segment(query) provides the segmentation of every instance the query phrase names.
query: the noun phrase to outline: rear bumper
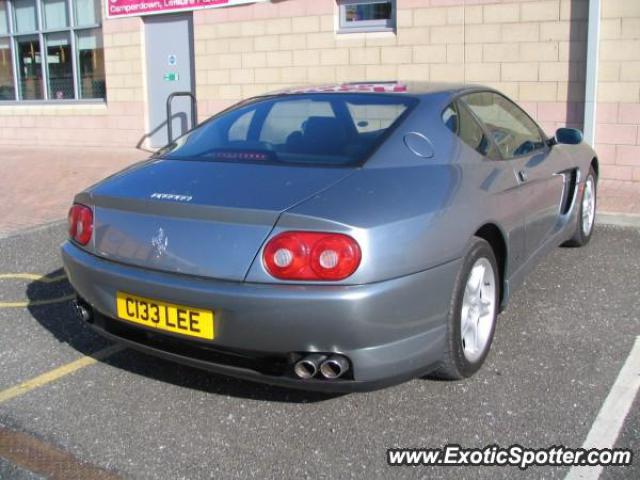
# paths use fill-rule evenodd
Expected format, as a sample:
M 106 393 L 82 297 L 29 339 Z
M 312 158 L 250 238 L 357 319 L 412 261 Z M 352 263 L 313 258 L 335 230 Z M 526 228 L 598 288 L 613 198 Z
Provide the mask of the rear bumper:
M 426 373 L 440 360 L 444 348 L 448 306 L 459 261 L 454 261 L 420 273 L 372 284 L 353 286 L 285 285 L 256 284 L 221 281 L 157 272 L 120 264 L 96 257 L 67 242 L 62 247 L 63 261 L 69 280 L 77 292 L 97 313 L 93 327 L 103 335 L 137 349 L 182 363 L 235 377 L 309 390 L 342 391 L 375 389 Z M 145 329 L 116 319 L 115 291 L 213 310 L 215 314 L 216 337 L 213 341 L 187 340 Z M 319 379 L 301 380 L 294 376 L 287 360 L 295 352 L 342 353 L 351 361 L 350 377 L 331 381 Z M 259 364 L 270 362 L 284 362 L 281 370 L 262 369 Z

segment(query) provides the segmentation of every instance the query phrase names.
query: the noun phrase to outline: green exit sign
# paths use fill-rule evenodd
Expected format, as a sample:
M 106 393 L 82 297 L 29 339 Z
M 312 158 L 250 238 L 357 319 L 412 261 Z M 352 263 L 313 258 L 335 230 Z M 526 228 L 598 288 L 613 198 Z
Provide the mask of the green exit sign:
M 178 73 L 174 72 L 169 72 L 164 74 L 164 80 L 169 82 L 173 82 L 179 80 L 179 76 Z

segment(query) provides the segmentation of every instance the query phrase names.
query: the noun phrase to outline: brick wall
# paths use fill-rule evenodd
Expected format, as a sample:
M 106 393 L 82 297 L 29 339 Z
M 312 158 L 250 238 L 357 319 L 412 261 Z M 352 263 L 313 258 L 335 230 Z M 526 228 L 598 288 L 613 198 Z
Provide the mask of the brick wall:
M 201 120 L 240 99 L 297 84 L 368 80 L 391 80 L 462 81 L 486 84 L 497 88 L 519 101 L 551 135 L 557 127 L 566 125 L 582 127 L 588 5 L 587 0 L 501 0 L 398 0 L 397 33 L 336 34 L 336 0 L 275 0 L 271 3 L 194 11 L 196 89 Z M 133 18 L 104 21 L 108 106 L 74 106 L 0 107 L 0 143 L 37 142 L 41 143 L 133 146 L 142 138 L 145 128 L 144 51 L 141 19 Z M 627 182 L 636 190 L 640 184 L 640 0 L 602 0 L 602 29 L 598 105 L 597 149 L 603 164 L 602 174 L 605 179 Z

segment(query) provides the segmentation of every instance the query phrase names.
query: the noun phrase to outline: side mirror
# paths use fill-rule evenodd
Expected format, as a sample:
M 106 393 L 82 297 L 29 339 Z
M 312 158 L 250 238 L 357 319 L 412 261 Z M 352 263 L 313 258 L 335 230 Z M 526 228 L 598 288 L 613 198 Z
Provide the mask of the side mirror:
M 579 144 L 583 141 L 583 135 L 581 131 L 577 129 L 569 128 L 560 128 L 556 131 L 555 138 L 557 143 L 574 145 Z

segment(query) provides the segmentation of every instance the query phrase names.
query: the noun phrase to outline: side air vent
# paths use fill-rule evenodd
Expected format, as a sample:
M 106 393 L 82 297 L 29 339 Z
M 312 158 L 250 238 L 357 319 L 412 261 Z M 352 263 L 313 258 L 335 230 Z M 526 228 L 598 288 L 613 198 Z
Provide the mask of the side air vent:
M 565 180 L 564 187 L 562 203 L 561 208 L 561 214 L 566 215 L 569 211 L 573 202 L 576 193 L 577 177 L 577 170 L 574 169 L 563 172 L 563 174 Z

